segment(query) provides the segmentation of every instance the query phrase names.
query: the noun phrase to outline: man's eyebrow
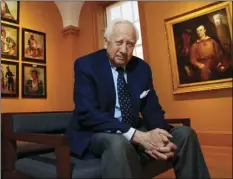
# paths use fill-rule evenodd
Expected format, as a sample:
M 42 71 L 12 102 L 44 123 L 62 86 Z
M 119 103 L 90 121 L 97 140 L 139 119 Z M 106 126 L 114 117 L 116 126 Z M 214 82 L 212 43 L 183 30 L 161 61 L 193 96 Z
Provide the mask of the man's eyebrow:
M 126 40 L 126 41 L 131 43 L 135 43 L 135 41 L 133 40 Z M 123 41 L 125 39 L 115 39 L 115 41 Z
M 133 40 L 129 40 L 129 42 L 134 43 L 136 42 Z
M 115 41 L 122 41 L 124 39 L 120 38 L 119 39 L 115 39 Z

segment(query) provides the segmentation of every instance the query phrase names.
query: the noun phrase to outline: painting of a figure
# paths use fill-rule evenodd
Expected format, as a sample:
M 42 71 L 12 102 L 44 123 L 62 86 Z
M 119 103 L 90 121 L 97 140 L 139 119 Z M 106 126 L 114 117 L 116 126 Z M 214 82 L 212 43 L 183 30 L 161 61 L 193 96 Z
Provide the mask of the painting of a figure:
M 18 27 L 7 24 L 1 23 L 1 54 L 2 58 L 14 59 L 18 59 L 19 57 L 19 49 L 18 51 L 19 46 L 18 41 L 19 43 L 19 29 Z
M 18 63 L 14 62 L 5 61 L 1 60 L 1 96 L 4 97 L 18 97 Z
M 28 61 L 42 63 L 46 63 L 46 52 L 45 45 L 46 45 L 45 35 L 44 33 L 36 31 L 23 28 L 22 30 L 23 36 L 22 47 L 24 47 L 22 50 L 23 60 Z
M 172 27 L 174 43 L 174 53 L 176 64 L 172 65 L 173 71 L 177 70 L 178 85 L 193 85 L 208 82 L 213 82 L 219 80 L 232 79 L 232 55 L 231 46 L 232 42 L 231 29 L 231 20 L 229 20 L 231 17 L 227 8 L 219 8 L 211 12 L 176 23 L 173 24 Z
M 43 98 L 47 97 L 46 94 L 46 67 L 44 66 L 35 65 L 27 64 L 23 64 L 22 69 L 22 75 L 23 82 L 22 89 L 23 89 L 22 93 L 22 97 L 33 98 Z
M 213 13 L 208 14 L 185 22 L 174 25 L 174 32 L 176 40 L 176 47 L 180 79 L 181 84 L 186 83 L 197 82 L 209 80 L 213 80 L 227 78 L 232 77 L 231 70 L 232 70 L 231 63 L 231 38 L 230 34 L 229 25 L 227 22 L 226 10 L 220 10 Z
M 3 0 L 2 2 L 1 0 L 1 20 L 13 23 L 19 24 L 19 8 L 20 2 L 18 1 L 7 1 Z

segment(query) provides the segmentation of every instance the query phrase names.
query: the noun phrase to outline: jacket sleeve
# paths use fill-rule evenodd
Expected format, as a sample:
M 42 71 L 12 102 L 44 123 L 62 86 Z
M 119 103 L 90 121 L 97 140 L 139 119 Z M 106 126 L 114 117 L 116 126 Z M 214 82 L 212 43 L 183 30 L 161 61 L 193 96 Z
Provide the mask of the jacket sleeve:
M 168 127 L 166 122 L 164 118 L 164 112 L 160 104 L 159 105 L 159 100 L 153 85 L 152 73 L 150 68 L 148 65 L 148 74 L 147 87 L 145 88 L 150 89 L 150 90 L 147 96 L 143 99 L 142 99 L 140 108 L 141 112 L 144 121 L 145 127 L 148 129 L 146 130 L 151 130 L 157 128 L 165 129 Z
M 81 128 L 81 129 L 94 131 L 95 132 L 104 132 L 109 131 L 114 133 L 118 130 L 122 132 L 127 132 L 130 128 L 130 126 L 115 119 L 114 118 L 110 112 L 101 111 L 98 101 L 97 96 L 97 90 L 98 90 L 95 85 L 94 78 L 87 72 L 88 70 L 81 65 L 78 60 L 76 60 L 75 65 L 75 78 L 74 93 L 75 113 L 77 117 L 78 123 Z

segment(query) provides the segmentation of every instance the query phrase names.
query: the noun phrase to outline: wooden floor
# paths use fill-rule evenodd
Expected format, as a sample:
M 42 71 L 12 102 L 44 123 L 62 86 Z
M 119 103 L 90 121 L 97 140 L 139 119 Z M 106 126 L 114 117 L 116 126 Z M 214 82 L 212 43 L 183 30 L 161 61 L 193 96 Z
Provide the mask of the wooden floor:
M 223 179 L 224 178 L 232 179 L 232 148 L 230 147 L 218 147 L 206 146 L 202 146 L 202 150 L 208 167 L 211 177 L 211 178 L 215 179 L 219 178 Z M 173 169 L 172 169 L 154 178 L 167 178 L 171 179 L 176 177 L 175 176 Z

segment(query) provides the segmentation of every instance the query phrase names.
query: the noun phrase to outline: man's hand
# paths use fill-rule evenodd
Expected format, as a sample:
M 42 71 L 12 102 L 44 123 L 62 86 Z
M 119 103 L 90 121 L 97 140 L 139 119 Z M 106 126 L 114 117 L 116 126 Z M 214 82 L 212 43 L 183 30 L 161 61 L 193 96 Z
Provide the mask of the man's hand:
M 171 142 L 167 142 L 169 143 L 167 144 L 163 147 L 161 147 L 156 150 L 157 149 L 148 150 L 144 151 L 147 153 L 152 157 L 158 160 L 166 160 L 173 157 L 174 156 L 174 152 L 177 148 L 176 145 Z
M 148 131 L 150 132 L 144 132 L 136 130 L 134 135 L 132 139 L 133 142 L 141 145 L 147 150 L 157 149 L 158 148 L 164 146 L 164 141 L 163 143 L 162 139 L 159 134 L 157 130 L 157 132 Z
M 158 135 L 158 133 L 160 137 L 165 144 L 169 142 L 169 139 L 167 138 L 172 138 L 172 135 L 167 132 L 168 131 L 161 129 L 157 128 L 148 132 L 151 133 L 152 137 L 154 135 Z
M 169 138 L 173 138 L 171 137 L 173 136 L 166 131 L 162 129 L 155 129 L 151 131 L 152 135 L 157 134 L 159 134 L 164 144 L 164 145 L 158 148 L 155 148 L 151 150 L 146 150 L 145 152 L 149 154 L 152 157 L 158 160 L 166 160 L 174 156 L 174 150 L 176 150 L 176 145 L 171 142 L 170 142 Z
M 136 130 L 136 131 L 132 139 L 133 142 L 140 144 L 145 148 L 145 152 L 149 154 L 152 157 L 159 160 L 166 160 L 169 158 L 174 156 L 174 153 L 171 151 L 176 149 L 176 146 L 172 143 L 170 142 L 168 138 L 172 138 L 172 136 L 166 131 L 162 129 L 155 129 L 147 132 L 143 132 Z

